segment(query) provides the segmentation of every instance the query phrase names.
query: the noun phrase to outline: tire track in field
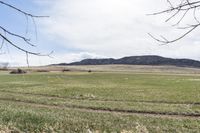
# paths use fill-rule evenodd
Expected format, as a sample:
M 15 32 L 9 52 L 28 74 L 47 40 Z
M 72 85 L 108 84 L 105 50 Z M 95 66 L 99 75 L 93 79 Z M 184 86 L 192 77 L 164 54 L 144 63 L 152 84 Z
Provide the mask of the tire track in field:
M 200 114 L 190 113 L 185 113 L 167 112 L 161 112 L 147 111 L 131 110 L 115 109 L 105 108 L 95 107 L 91 107 L 76 105 L 54 105 L 42 103 L 37 103 L 33 101 L 27 101 L 19 100 L 11 98 L 0 98 L 0 101 L 5 101 L 10 102 L 21 103 L 23 106 L 24 104 L 36 107 L 48 108 L 49 109 L 74 109 L 86 112 L 106 113 L 118 113 L 124 115 L 139 115 L 152 117 L 167 118 L 180 118 L 178 119 L 189 118 L 187 119 L 191 118 L 200 120 Z
M 16 92 L 4 90 L 0 90 L 0 92 L 15 94 L 21 94 L 33 96 L 38 96 L 50 98 L 62 99 L 69 100 L 69 99 L 72 100 L 77 100 L 81 101 L 82 100 L 95 101 L 110 102 L 128 102 L 143 103 L 150 103 L 165 104 L 170 104 L 185 105 L 200 105 L 200 102 L 180 102 L 164 101 L 153 101 L 149 100 L 151 101 L 143 100 L 121 100 L 113 99 L 115 100 L 110 99 L 106 99 L 90 98 L 83 98 L 69 97 L 65 97 L 53 95 L 45 94 L 38 94 L 23 92 Z

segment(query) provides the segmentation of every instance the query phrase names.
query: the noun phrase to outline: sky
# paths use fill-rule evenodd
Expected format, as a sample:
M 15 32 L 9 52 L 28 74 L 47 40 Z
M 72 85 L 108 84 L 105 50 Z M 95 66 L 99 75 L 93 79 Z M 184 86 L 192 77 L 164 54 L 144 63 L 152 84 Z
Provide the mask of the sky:
M 29 64 L 34 66 L 39 65 L 43 65 L 59 63 L 68 63 L 88 58 L 120 58 L 126 56 L 151 55 L 157 55 L 174 58 L 186 58 L 200 60 L 200 40 L 198 37 L 199 33 L 198 29 L 183 39 L 172 44 L 165 45 L 161 45 L 150 37 L 148 33 L 158 36 L 162 35 L 170 39 L 173 39 L 181 35 L 185 31 L 174 29 L 176 28 L 171 26 L 175 23 L 175 19 L 167 23 L 165 21 L 169 16 L 164 14 L 155 16 L 146 14 L 157 12 L 167 8 L 168 6 L 166 0 L 87 0 L 3 0 L 3 1 L 11 4 L 25 11 L 33 14 L 49 16 L 48 18 L 36 18 L 35 20 L 36 26 L 31 18 L 26 19 L 24 15 L 16 12 L 0 4 L 0 25 L 13 32 L 31 38 L 31 42 L 38 46 L 34 48 L 28 46 L 20 40 L 8 35 L 10 39 L 20 46 L 34 52 L 39 52 L 43 54 L 47 54 L 53 51 L 52 58 L 47 57 L 29 56 Z M 8 62 L 13 66 L 27 66 L 25 53 L 19 51 L 11 46 L 7 43 L 0 51 L 0 62 Z M 182 24 L 183 25 L 191 22 L 190 17 L 186 17 Z

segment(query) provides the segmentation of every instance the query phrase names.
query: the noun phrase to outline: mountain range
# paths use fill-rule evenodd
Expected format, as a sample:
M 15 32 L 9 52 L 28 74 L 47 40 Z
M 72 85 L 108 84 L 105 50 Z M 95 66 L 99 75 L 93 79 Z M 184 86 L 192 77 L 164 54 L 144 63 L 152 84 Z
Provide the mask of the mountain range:
M 179 59 L 167 58 L 159 56 L 153 55 L 146 55 L 144 56 L 131 56 L 118 59 L 109 58 L 103 59 L 85 59 L 79 62 L 68 63 L 55 64 L 58 65 L 105 65 L 118 64 L 135 65 L 169 65 L 181 67 L 191 67 L 200 68 L 200 61 L 188 59 Z

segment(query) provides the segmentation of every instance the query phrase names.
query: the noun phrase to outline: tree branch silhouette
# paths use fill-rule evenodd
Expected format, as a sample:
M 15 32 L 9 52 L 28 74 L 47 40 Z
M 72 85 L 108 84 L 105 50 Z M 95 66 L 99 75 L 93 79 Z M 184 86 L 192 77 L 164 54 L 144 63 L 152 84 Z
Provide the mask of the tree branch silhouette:
M 200 22 L 198 18 L 197 13 L 199 12 L 200 6 L 200 1 L 198 0 L 192 0 L 194 1 L 188 0 L 181 0 L 178 4 L 174 4 L 173 5 L 172 0 L 167 0 L 167 2 L 169 6 L 167 9 L 162 11 L 150 14 L 147 15 L 156 15 L 169 14 L 169 17 L 164 21 L 167 22 L 168 22 L 178 17 L 180 17 L 176 22 L 176 23 L 172 25 L 178 29 L 184 30 L 184 33 L 178 37 L 172 40 L 168 40 L 168 39 L 162 36 L 159 37 L 161 38 L 156 38 L 156 37 L 149 33 L 147 34 L 151 35 L 149 36 L 158 42 L 162 43 L 163 44 L 168 44 L 176 42 L 182 39 L 196 29 L 200 26 Z M 184 18 L 189 16 L 189 17 L 194 20 L 194 24 L 188 24 L 182 27 L 179 27 L 179 25 L 182 21 L 183 23 Z M 193 12 L 192 15 L 189 15 L 189 12 Z
M 20 51 L 24 52 L 26 54 L 27 60 L 27 64 L 28 62 L 28 56 L 29 54 L 39 56 L 49 56 L 53 53 L 51 52 L 48 54 L 42 54 L 37 52 L 29 51 L 28 49 L 24 48 L 22 48 L 19 44 L 15 44 L 17 43 L 12 41 L 11 40 L 7 35 L 9 35 L 16 38 L 21 39 L 23 42 L 31 47 L 33 47 L 37 46 L 31 43 L 31 39 L 29 38 L 27 38 L 23 35 L 17 34 L 19 33 L 12 32 L 8 30 L 2 26 L 0 24 L 0 30 L 3 32 L 0 32 L 0 37 L 2 40 L 2 42 L 0 46 L 0 49 L 2 49 L 4 44 L 5 44 L 6 41 L 9 45 L 10 45 L 14 47 Z M 35 20 L 33 19 L 38 18 L 45 18 L 50 16 L 44 16 L 34 15 L 30 13 L 16 7 L 11 4 L 8 3 L 1 0 L 0 1 L 0 5 L 3 6 L 7 7 L 15 11 L 17 12 L 15 13 L 21 13 L 19 14 L 25 15 L 25 16 L 27 20 L 27 24 L 28 22 L 28 17 L 29 19 L 30 17 L 35 25 Z M 36 30 L 36 25 L 35 28 Z

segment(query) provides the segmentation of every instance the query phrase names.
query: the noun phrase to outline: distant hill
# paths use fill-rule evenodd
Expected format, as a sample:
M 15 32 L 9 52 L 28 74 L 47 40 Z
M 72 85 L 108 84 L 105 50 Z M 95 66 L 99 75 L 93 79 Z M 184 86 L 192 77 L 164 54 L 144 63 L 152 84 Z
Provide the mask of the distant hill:
M 167 58 L 159 56 L 151 55 L 149 55 L 144 56 L 134 56 L 126 57 L 118 59 L 109 58 L 105 59 L 86 59 L 79 62 L 75 62 L 67 64 L 67 63 L 56 64 L 59 65 L 101 65 L 118 64 L 135 65 L 170 65 L 182 67 L 191 67 L 200 68 L 200 61 L 193 60 L 189 59 L 177 59 Z

